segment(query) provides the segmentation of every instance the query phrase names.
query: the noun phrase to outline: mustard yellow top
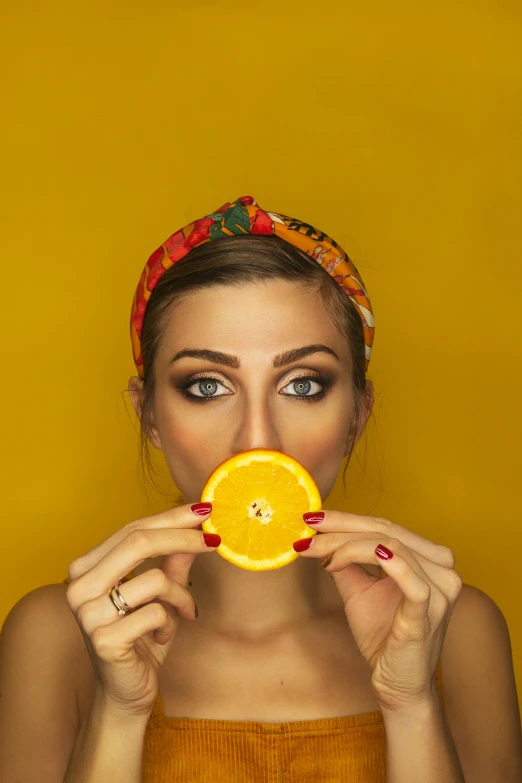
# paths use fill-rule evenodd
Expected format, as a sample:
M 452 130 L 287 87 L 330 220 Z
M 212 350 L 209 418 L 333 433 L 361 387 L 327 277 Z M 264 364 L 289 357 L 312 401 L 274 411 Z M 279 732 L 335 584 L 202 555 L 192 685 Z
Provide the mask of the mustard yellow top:
M 279 723 L 166 717 L 161 696 L 159 692 L 146 728 L 141 783 L 386 783 L 386 742 L 383 718 L 380 711 L 339 717 Z M 435 675 L 440 697 L 444 705 L 440 660 Z
M 382 713 L 378 711 L 340 717 L 277 723 L 167 717 L 159 691 L 147 725 L 144 741 L 142 772 L 142 783 L 306 783 L 386 783 L 386 738 Z M 441 701 L 444 706 L 440 659 L 435 676 Z

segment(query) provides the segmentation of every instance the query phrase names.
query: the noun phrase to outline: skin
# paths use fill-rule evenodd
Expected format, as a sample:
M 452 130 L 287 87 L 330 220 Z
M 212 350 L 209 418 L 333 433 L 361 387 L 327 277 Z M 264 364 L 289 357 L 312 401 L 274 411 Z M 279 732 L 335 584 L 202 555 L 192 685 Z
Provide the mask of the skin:
M 206 479 L 219 463 L 239 452 L 256 447 L 283 451 L 298 460 L 314 478 L 324 502 L 334 487 L 355 426 L 355 443 L 361 437 L 373 404 L 373 385 L 367 380 L 369 403 L 358 426 L 354 424 L 355 412 L 351 383 L 352 363 L 348 344 L 332 322 L 320 296 L 312 290 L 279 279 L 240 286 L 221 286 L 192 293 L 170 310 L 168 324 L 155 362 L 156 394 L 153 418 L 148 429 L 151 444 L 163 452 L 173 479 L 186 503 L 199 502 Z M 330 574 L 322 568 L 319 560 L 299 557 L 286 567 L 266 572 L 252 572 L 238 568 L 214 552 L 196 556 L 190 574 L 191 592 L 207 627 L 235 638 L 255 641 L 335 612 L 344 613 L 341 599 Z M 190 373 L 210 372 L 218 382 L 209 392 L 220 399 L 200 403 L 185 399 L 174 385 Z M 322 390 L 319 379 L 306 388 L 291 383 L 303 372 L 323 371 L 335 378 L 332 389 L 322 400 L 310 403 L 297 399 L 300 394 L 310 396 Z M 207 348 L 240 357 L 241 368 L 233 368 L 199 358 L 184 357 L 170 364 L 176 352 L 190 348 Z M 318 351 L 286 366 L 273 368 L 273 358 L 282 351 L 318 343 L 329 346 L 340 358 Z M 139 417 L 142 380 L 135 375 L 129 379 L 129 392 L 136 413 Z M 204 396 L 198 379 L 188 388 L 193 395 Z M 366 564 L 362 567 L 379 576 L 380 566 Z M 163 557 L 152 560 L 148 567 L 161 566 Z

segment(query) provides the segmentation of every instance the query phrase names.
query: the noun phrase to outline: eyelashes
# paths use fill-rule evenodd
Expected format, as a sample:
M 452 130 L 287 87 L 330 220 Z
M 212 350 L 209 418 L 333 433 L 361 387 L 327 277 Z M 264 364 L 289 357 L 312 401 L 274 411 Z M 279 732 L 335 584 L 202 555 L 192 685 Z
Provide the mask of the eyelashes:
M 308 402 L 317 402 L 323 399 L 330 391 L 335 382 L 333 377 L 317 373 L 319 374 L 305 374 L 292 379 L 286 386 L 290 386 L 302 381 L 313 381 L 322 386 L 322 391 L 309 395 L 286 393 L 282 395 L 290 398 Z M 199 375 L 192 374 L 174 385 L 186 399 L 197 402 L 206 402 L 228 396 L 230 394 L 224 394 L 205 396 L 195 395 L 187 390 L 196 382 L 212 381 L 218 384 L 222 383 L 216 378 L 209 375 Z

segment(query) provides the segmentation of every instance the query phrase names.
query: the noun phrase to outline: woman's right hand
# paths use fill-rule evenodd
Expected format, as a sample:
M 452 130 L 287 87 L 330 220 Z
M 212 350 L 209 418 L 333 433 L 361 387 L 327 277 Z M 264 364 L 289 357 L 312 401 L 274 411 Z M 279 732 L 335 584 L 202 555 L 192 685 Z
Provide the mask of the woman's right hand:
M 187 587 L 189 572 L 196 554 L 215 551 L 216 546 L 206 546 L 203 531 L 194 529 L 209 515 L 211 510 L 198 514 L 191 509 L 212 504 L 186 504 L 152 516 L 130 522 L 100 544 L 72 562 L 68 570 L 70 582 L 67 588 L 67 601 L 83 634 L 96 676 L 96 696 L 115 712 L 124 715 L 150 715 L 158 692 L 158 672 L 166 659 L 179 623 L 179 617 L 189 620 L 195 619 L 195 603 Z M 146 559 L 166 554 L 161 568 L 153 568 L 120 584 L 122 578 Z M 120 617 L 108 594 L 117 585 L 124 600 L 135 611 Z

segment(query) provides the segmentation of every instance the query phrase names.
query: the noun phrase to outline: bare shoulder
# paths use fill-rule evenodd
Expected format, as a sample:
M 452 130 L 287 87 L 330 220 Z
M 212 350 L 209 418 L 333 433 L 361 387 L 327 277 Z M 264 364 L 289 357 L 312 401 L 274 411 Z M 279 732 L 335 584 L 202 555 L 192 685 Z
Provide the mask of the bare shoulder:
M 47 670 L 54 665 L 60 671 L 63 682 L 63 694 L 68 703 L 68 710 L 74 729 L 78 731 L 80 724 L 82 701 L 88 698 L 94 682 L 92 666 L 82 633 L 67 601 L 67 585 L 62 583 L 54 583 L 40 586 L 24 595 L 13 607 L 6 618 L 2 630 L 2 637 L 8 635 L 15 637 L 18 656 L 30 658 L 37 644 L 41 649 L 42 670 L 36 674 L 39 678 L 54 675 Z
M 509 641 L 509 632 L 506 620 L 500 608 L 491 596 L 479 588 L 469 584 L 464 583 L 450 618 L 441 655 L 442 669 L 450 681 L 455 664 L 457 667 L 462 657 L 466 655 L 467 646 L 477 640 L 477 633 L 482 635 L 482 642 L 486 642 L 486 646 L 494 646 L 500 642 Z
M 46 585 L 44 589 L 50 589 L 54 591 L 53 602 L 54 600 L 57 620 L 57 626 L 68 652 L 68 662 L 71 666 L 70 681 L 75 692 L 77 709 L 76 718 L 78 730 L 90 706 L 94 692 L 94 673 L 91 660 L 80 628 L 68 604 L 66 596 L 67 584 Z
M 55 583 L 40 586 L 25 594 L 12 608 L 6 618 L 2 631 L 16 627 L 20 633 L 29 635 L 26 642 L 30 643 L 34 631 L 45 623 L 45 638 L 56 640 L 58 649 L 63 649 L 65 657 L 71 653 L 78 644 L 83 641 L 83 636 L 67 601 L 67 584 Z
M 37 588 L 24 595 L 11 609 L 2 626 L 0 639 L 0 780 L 38 780 L 44 783 L 63 779 L 79 729 L 78 708 L 78 687 L 85 675 L 85 666 L 91 662 L 80 629 L 69 607 L 66 597 L 67 586 L 63 584 L 49 584 Z
M 515 677 L 509 628 L 503 612 L 491 596 L 473 585 L 463 584 L 448 625 L 441 655 L 441 664 L 444 693 L 444 711 L 459 755 L 466 780 L 493 783 L 514 783 L 522 778 L 522 741 L 519 705 Z
M 509 631 L 506 620 L 500 608 L 488 594 L 475 586 L 464 583 L 452 613 L 448 626 L 441 655 L 441 662 L 445 700 L 450 710 L 456 710 L 463 698 L 470 698 L 466 691 L 468 678 L 464 674 L 477 659 L 484 661 L 491 656 L 504 657 L 504 675 L 509 678 L 508 658 L 511 654 Z M 476 683 L 476 695 L 492 681 L 488 678 L 486 682 Z

